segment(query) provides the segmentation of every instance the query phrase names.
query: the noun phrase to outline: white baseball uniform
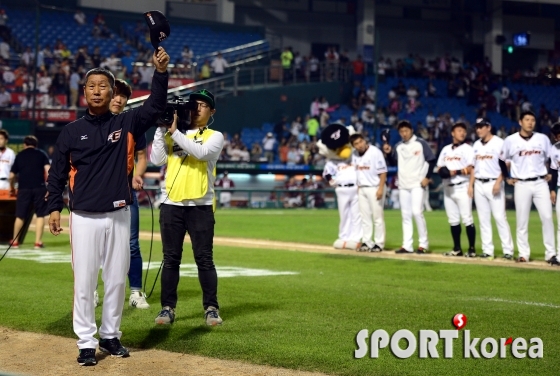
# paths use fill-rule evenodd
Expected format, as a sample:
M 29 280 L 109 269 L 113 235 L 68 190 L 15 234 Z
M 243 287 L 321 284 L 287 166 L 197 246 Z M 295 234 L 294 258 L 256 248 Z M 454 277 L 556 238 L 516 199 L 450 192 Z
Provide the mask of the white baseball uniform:
M 338 209 L 340 217 L 338 239 L 333 243 L 335 248 L 357 249 L 361 245 L 362 232 L 360 211 L 358 201 L 358 190 L 356 182 L 356 171 L 353 165 L 349 161 L 329 160 L 325 165 L 323 172 L 323 177 L 331 176 L 330 185 L 335 187 Z
M 473 224 L 472 209 L 472 200 L 468 195 L 468 189 L 469 175 L 455 175 L 448 179 L 443 179 L 444 191 L 444 205 L 448 219 L 449 224 L 452 226 L 460 225 L 461 220 L 465 226 L 469 226 Z M 469 144 L 463 143 L 456 147 L 452 144 L 447 145 L 442 149 L 437 162 L 437 168 L 446 167 L 450 170 L 461 170 L 473 165 L 474 155 L 473 149 Z
M 384 218 L 385 186 L 381 200 L 377 200 L 377 193 L 380 183 L 379 175 L 387 172 L 387 166 L 382 152 L 376 146 L 370 145 L 362 156 L 357 151 L 353 151 L 352 162 L 356 169 L 358 189 L 358 196 L 363 228 L 363 234 L 362 243 L 365 243 L 369 248 L 373 248 L 377 244 L 382 250 L 385 245 L 385 225 Z M 374 241 L 372 241 L 374 226 L 375 230 Z
M 518 133 L 509 136 L 505 139 L 500 156 L 501 161 L 510 161 L 510 176 L 518 181 L 514 184 L 514 198 L 516 213 L 517 244 L 519 256 L 529 261 L 530 253 L 530 246 L 528 240 L 528 223 L 532 202 L 536 207 L 542 223 L 542 231 L 545 249 L 545 257 L 547 261 L 556 254 L 555 247 L 554 228 L 549 188 L 545 178 L 548 172 L 546 164 L 550 156 L 551 146 L 549 139 L 543 134 L 535 132 L 530 138 L 525 139 Z
M 493 136 L 488 142 L 484 143 L 479 139 L 473 144 L 474 154 L 474 175 L 475 179 L 474 186 L 474 198 L 480 224 L 483 253 L 494 256 L 494 247 L 492 239 L 492 233 L 491 214 L 494 217 L 500 238 L 504 255 L 508 254 L 513 256 L 513 242 L 509 225 L 506 218 L 504 181 L 501 184 L 500 192 L 496 195 L 493 194 L 493 188 L 497 180 L 501 174 L 501 170 L 499 164 L 499 157 L 504 141 L 499 137 Z
M 2 151 L 0 151 L 0 190 L 7 190 L 10 188 L 9 181 L 9 177 L 12 166 L 15 160 L 15 154 L 13 150 L 7 147 Z
M 550 168 L 556 170 L 560 170 L 560 143 L 555 143 L 551 148 L 551 152 L 550 157 L 551 161 Z M 560 191 L 558 188 L 557 190 L 556 208 L 557 220 L 557 240 L 556 238 L 557 244 L 557 257 L 560 257 L 560 201 L 559 197 Z M 558 186 L 560 186 L 560 178 L 558 181 Z
M 423 213 L 423 208 L 425 191 L 421 184 L 422 180 L 426 177 L 430 161 L 435 161 L 435 156 L 426 141 L 413 135 L 407 142 L 400 142 L 396 144 L 395 151 L 397 159 L 400 203 L 402 219 L 403 239 L 402 248 L 409 252 L 413 252 L 413 227 L 412 218 L 415 220 L 419 238 L 419 246 L 428 250 L 428 234 L 426 222 Z

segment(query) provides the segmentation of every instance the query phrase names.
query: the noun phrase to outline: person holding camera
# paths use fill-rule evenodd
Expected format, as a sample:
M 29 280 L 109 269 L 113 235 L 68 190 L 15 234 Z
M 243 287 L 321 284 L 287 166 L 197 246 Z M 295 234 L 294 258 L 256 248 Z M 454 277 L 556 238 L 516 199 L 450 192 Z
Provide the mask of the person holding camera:
M 130 264 L 130 252 L 129 248 L 131 217 L 129 207 L 132 203 L 133 157 L 135 143 L 156 121 L 165 110 L 167 101 L 169 55 L 159 46 L 151 58 L 156 70 L 153 76 L 150 96 L 140 107 L 116 115 L 110 112 L 111 101 L 115 93 L 115 79 L 112 73 L 102 68 L 95 68 L 87 72 L 85 79 L 84 92 L 88 108 L 84 116 L 63 128 L 57 140 L 47 182 L 49 223 L 50 232 L 55 236 L 61 234 L 60 220 L 63 203 L 62 193 L 68 181 L 69 190 L 70 230 L 74 279 L 73 328 L 79 339 L 77 343 L 79 350 L 78 363 L 83 366 L 96 365 L 96 348 L 117 357 L 127 357 L 130 353 L 120 342 L 121 334 L 120 327 L 125 297 L 126 280 Z M 97 331 L 95 316 L 94 295 L 99 269 L 101 265 L 105 291 L 102 318 L 99 330 L 99 341 L 94 337 Z
M 160 227 L 163 250 L 163 267 L 161 279 L 161 302 L 162 308 L 155 320 L 156 325 L 171 324 L 175 321 L 175 310 L 178 298 L 177 289 L 179 281 L 179 270 L 182 258 L 184 237 L 187 232 L 190 236 L 194 257 L 198 270 L 198 275 L 203 294 L 202 300 L 206 325 L 222 325 L 217 297 L 218 280 L 213 259 L 214 215 L 216 168 L 217 161 L 223 148 L 224 140 L 222 133 L 208 128 L 208 122 L 216 111 L 213 93 L 206 90 L 200 90 L 190 94 L 189 99 L 184 108 L 190 109 L 190 128 L 184 132 L 178 130 L 178 125 L 186 114 L 181 105 L 175 115 L 172 123 L 157 128 L 150 155 L 151 162 L 157 165 L 168 164 L 165 185 L 162 189 L 163 200 L 160 209 Z

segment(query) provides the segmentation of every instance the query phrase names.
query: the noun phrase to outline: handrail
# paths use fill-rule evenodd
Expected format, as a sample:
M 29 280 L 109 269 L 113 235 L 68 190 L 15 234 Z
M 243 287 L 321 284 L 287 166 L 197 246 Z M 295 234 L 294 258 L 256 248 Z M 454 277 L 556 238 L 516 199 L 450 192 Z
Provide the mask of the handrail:
M 198 55 L 194 58 L 197 62 L 203 59 L 214 56 L 217 56 L 218 53 L 221 53 L 223 55 L 232 52 L 241 50 L 260 45 L 264 45 L 264 44 L 268 43 L 267 40 L 263 39 L 255 42 L 252 42 L 234 47 L 229 48 L 221 50 L 214 51 L 203 55 Z

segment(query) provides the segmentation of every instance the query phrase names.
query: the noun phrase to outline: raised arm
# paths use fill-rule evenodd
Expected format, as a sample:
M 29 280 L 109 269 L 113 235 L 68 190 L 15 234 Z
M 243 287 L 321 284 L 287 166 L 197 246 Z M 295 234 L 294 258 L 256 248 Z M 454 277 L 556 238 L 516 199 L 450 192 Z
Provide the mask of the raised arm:
M 123 113 L 123 115 L 132 117 L 132 127 L 135 137 L 144 134 L 148 128 L 156 125 L 156 121 L 166 108 L 167 100 L 168 79 L 167 66 L 169 62 L 169 56 L 162 47 L 158 47 L 158 50 L 153 53 L 152 60 L 156 69 L 153 75 L 150 95 L 143 105 L 127 113 Z

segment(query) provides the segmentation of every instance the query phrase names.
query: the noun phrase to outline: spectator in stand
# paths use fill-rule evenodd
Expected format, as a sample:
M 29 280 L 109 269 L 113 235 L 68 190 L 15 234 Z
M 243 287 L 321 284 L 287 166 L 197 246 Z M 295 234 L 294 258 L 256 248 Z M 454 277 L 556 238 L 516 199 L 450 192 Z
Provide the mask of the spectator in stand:
M 189 47 L 188 45 L 185 45 L 182 52 L 181 53 L 181 59 L 182 63 L 186 65 L 190 65 L 192 62 L 193 56 L 194 56 L 193 52 Z
M 145 65 L 140 67 L 139 68 L 139 72 L 141 77 L 139 82 L 140 88 L 144 90 L 148 90 L 154 73 L 155 69 L 152 65 L 151 67 L 146 65 Z
M 320 128 L 321 130 L 327 127 L 329 123 L 330 116 L 327 111 L 322 108 L 320 108 L 319 111 L 319 118 Z
M 262 141 L 264 153 L 264 157 L 265 157 L 268 163 L 273 163 L 274 159 L 274 149 L 276 145 L 277 142 L 272 132 L 268 132 Z
M 377 112 L 375 116 L 375 120 L 379 126 L 384 126 L 388 123 L 387 122 L 386 116 L 383 110 L 381 107 L 377 109 Z M 357 118 L 356 121 L 358 120 Z
M 75 14 L 74 15 L 74 19 L 78 25 L 85 25 L 86 23 L 86 16 L 83 12 L 82 10 L 76 10 Z
M 297 138 L 300 132 L 302 131 L 303 127 L 302 123 L 301 122 L 301 116 L 297 116 L 296 118 L 291 124 L 290 132 L 293 137 Z
M 78 50 L 75 56 L 74 57 L 74 63 L 75 61 L 74 67 L 76 70 L 80 67 L 81 67 L 85 68 L 87 63 L 89 59 L 89 57 L 87 53 L 87 46 L 83 46 L 78 49 Z
M 298 135 L 297 137 L 297 141 L 300 142 L 305 142 L 310 143 L 311 141 L 311 139 L 308 133 L 307 129 L 304 128 Z
M 5 40 L 9 41 L 11 38 L 11 29 L 7 26 L 8 16 L 5 10 L 4 9 L 0 9 L 0 37 Z
M 101 53 L 100 48 L 99 46 L 96 46 L 95 45 L 93 54 L 91 56 L 91 60 L 93 67 L 94 68 L 98 68 L 104 59 Z
M 253 162 L 260 162 L 262 157 L 263 151 L 261 146 L 257 143 L 253 143 L 250 153 L 250 160 Z
M 362 59 L 362 55 L 358 55 L 356 60 L 352 62 L 353 72 L 354 85 L 356 86 L 360 86 L 364 78 L 365 72 L 365 65 Z
M 286 164 L 289 166 L 293 166 L 300 163 L 300 155 L 296 147 L 296 146 L 293 145 L 289 147 L 289 150 L 287 154 L 287 160 Z
M 114 73 L 119 69 L 120 62 L 120 58 L 116 57 L 117 56 L 113 53 L 103 61 L 100 66 L 101 68 L 105 68 L 109 70 Z
M 309 80 L 312 81 L 318 81 L 319 79 L 319 72 L 320 74 L 319 67 L 319 61 L 316 56 L 315 57 L 312 53 L 309 58 L 308 64 L 309 76 Z
M 6 89 L 3 85 L 1 86 L 0 87 L 0 117 L 4 118 L 11 117 L 11 113 L 6 110 L 10 109 L 11 105 L 11 95 Z
M 21 64 L 25 65 L 25 66 L 29 67 L 32 65 L 33 61 L 33 57 L 34 57 L 31 47 L 27 46 L 21 56 L 20 59 Z
M 292 79 L 292 62 L 294 58 L 290 47 L 285 47 L 285 48 L 280 57 L 283 70 L 283 83 L 286 84 Z
M 376 96 L 375 87 L 372 85 L 370 85 L 366 92 L 367 97 L 373 102 L 375 102 Z
M 383 58 L 384 57 L 380 57 L 377 67 L 378 80 L 380 83 L 384 83 L 385 81 L 387 64 Z
M 210 62 L 207 60 L 206 59 L 200 70 L 199 77 L 202 80 L 209 79 L 211 76 L 211 69 Z
M 312 117 L 320 115 L 319 114 L 319 99 L 318 97 L 314 97 L 310 106 L 310 114 Z
M 361 119 L 364 125 L 367 126 L 373 126 L 375 123 L 375 117 L 373 113 L 369 109 L 365 109 L 362 113 Z
M 98 26 L 105 25 L 105 22 L 103 14 L 100 12 L 99 11 L 93 20 L 93 24 Z
M 215 76 L 223 76 L 225 73 L 225 69 L 229 67 L 229 66 L 228 62 L 224 59 L 221 53 L 218 53 L 215 59 L 212 61 L 211 66 L 213 70 Z
M 285 164 L 288 160 L 288 156 L 289 148 L 288 140 L 284 139 L 282 139 L 280 143 L 280 145 L 278 149 L 278 154 L 280 162 Z
M 82 83 L 82 79 L 81 75 L 79 71 L 73 71 L 73 72 L 70 77 L 69 87 L 70 91 L 70 108 L 73 109 L 77 108 L 79 104 L 78 102 L 79 94 L 79 89 Z
M 3 39 L 0 42 L 0 58 L 1 56 L 4 60 L 8 61 L 10 57 L 10 47 L 8 43 Z
M 277 140 L 281 140 L 285 138 L 288 139 L 290 136 L 290 132 L 288 128 L 288 118 L 284 115 L 281 120 L 277 123 L 275 125 L 273 129 L 273 131 L 275 135 Z
M 320 125 L 319 121 L 318 116 L 313 116 L 309 118 L 310 119 L 306 122 L 306 126 L 308 133 L 309 137 L 311 137 L 312 141 L 317 141 L 317 138 Z
M 297 50 L 294 54 L 293 66 L 296 77 L 297 80 L 300 81 L 305 80 L 304 69 L 304 63 L 303 58 L 300 53 Z
M 133 64 L 135 60 L 130 50 L 128 50 L 124 53 L 126 54 L 121 58 L 121 62 L 122 66 L 126 68 L 126 72 L 132 72 L 133 70 Z
M 58 71 L 53 78 L 51 89 L 50 91 L 54 93 L 55 95 L 62 94 L 66 94 L 68 89 L 67 77 L 62 67 L 58 69 Z
M 433 128 L 435 124 L 435 116 L 434 116 L 432 111 L 429 111 L 427 116 L 426 117 L 426 127 L 431 128 Z
M 505 139 L 507 137 L 507 133 L 503 124 L 497 132 L 497 136 L 503 139 Z

